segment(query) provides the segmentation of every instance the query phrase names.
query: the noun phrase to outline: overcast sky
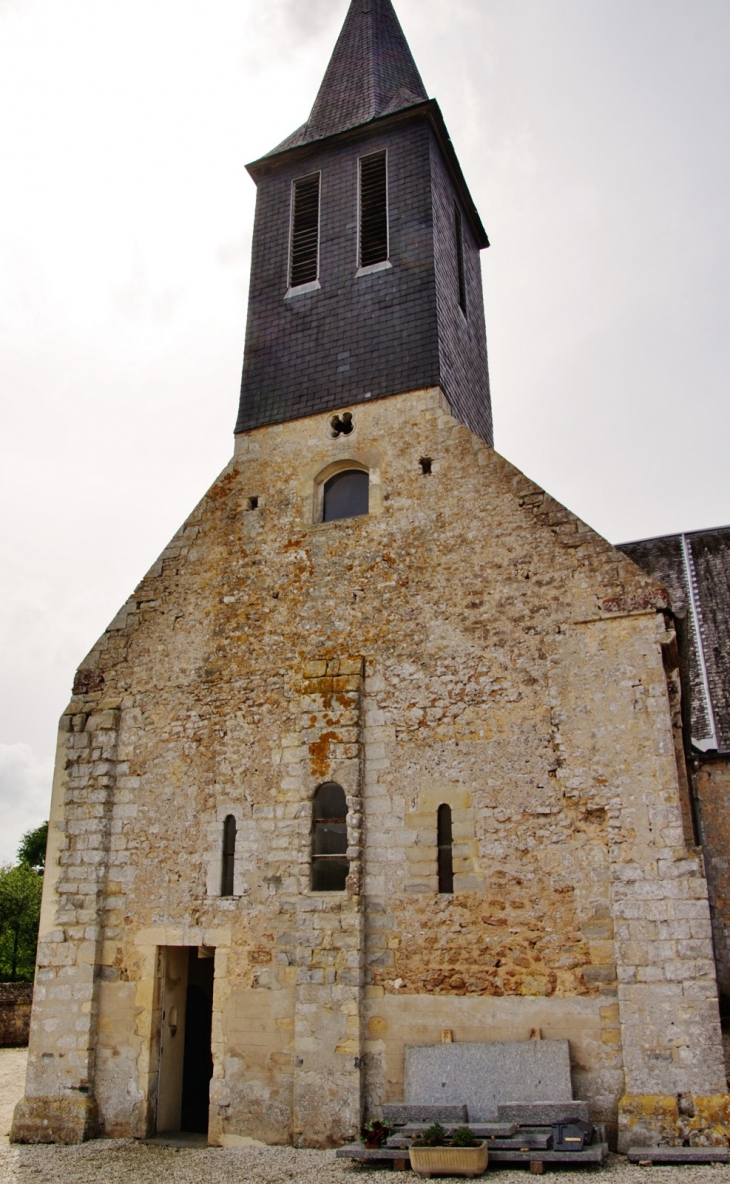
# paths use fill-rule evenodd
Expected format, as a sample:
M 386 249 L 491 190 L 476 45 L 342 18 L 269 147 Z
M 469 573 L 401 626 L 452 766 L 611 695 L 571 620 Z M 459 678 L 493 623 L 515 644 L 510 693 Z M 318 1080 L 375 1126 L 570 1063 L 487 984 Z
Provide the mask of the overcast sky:
M 74 669 L 231 454 L 243 346 L 254 187 L 243 168 L 305 120 L 347 8 L 343 0 L 0 0 L 0 822 L 0 860 L 12 858 L 22 831 L 46 818 L 57 720 L 68 700 Z M 730 118 L 730 4 L 720 0 L 395 0 L 428 93 L 438 98 L 493 245 L 483 258 L 497 449 L 614 542 L 730 522 L 729 435 Z

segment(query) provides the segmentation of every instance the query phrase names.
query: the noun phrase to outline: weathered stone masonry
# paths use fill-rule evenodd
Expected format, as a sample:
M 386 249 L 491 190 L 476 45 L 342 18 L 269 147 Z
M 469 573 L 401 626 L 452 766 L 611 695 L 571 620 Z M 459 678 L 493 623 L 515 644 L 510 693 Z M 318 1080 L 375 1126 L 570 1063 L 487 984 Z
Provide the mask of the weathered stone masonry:
M 443 1027 L 460 1039 L 528 1038 L 531 1031 L 571 1040 L 575 1092 L 589 1099 L 594 1114 L 628 1131 L 722 1138 L 726 1099 L 705 881 L 697 854 L 686 846 L 663 653 L 672 646 L 662 589 L 453 418 L 439 390 L 426 390 L 354 407 L 355 432 L 333 441 L 325 414 L 239 436 L 236 455 L 82 665 L 61 727 L 27 1091 L 15 1118 L 15 1138 L 80 1139 L 95 1130 L 138 1137 L 154 1130 L 159 1050 L 159 950 L 188 945 L 215 950 L 211 1141 L 247 1137 L 322 1145 L 353 1135 L 362 1114 L 402 1095 L 403 1043 L 438 1040 Z M 337 779 L 347 793 L 351 870 L 345 895 L 310 892 L 311 794 L 326 779 Z M 371 474 L 371 514 L 324 525 L 313 521 L 318 475 L 344 459 L 367 466 Z M 449 899 L 436 894 L 435 809 L 443 801 L 453 806 L 456 893 Z M 219 897 L 222 819 L 233 811 L 240 822 L 234 898 Z M 421 456 L 434 458 L 430 475 L 422 474 Z
M 209 1140 L 230 1147 L 247 1140 L 326 1146 L 353 1138 L 362 1118 L 403 1097 L 404 1045 L 438 1041 L 444 1029 L 457 1041 L 563 1038 L 570 1042 L 574 1092 L 620 1141 L 728 1142 L 728 1112 L 706 883 L 696 841 L 681 690 L 687 681 L 666 589 L 493 452 L 479 252 L 489 243 L 435 100 L 428 99 L 390 0 L 353 0 L 310 119 L 272 153 L 248 167 L 259 185 L 242 394 L 234 457 L 82 664 L 59 732 L 26 1095 L 14 1114 L 17 1140 L 77 1141 L 94 1133 L 140 1137 L 183 1121 L 186 988 L 205 986 L 205 1045 Z M 330 780 L 345 793 L 349 873 L 342 891 L 311 891 L 313 797 Z M 318 279 L 288 291 L 291 182 L 315 169 L 321 174 L 318 232 L 307 241 Z M 386 259 L 360 268 L 359 157 L 375 149 L 387 151 L 387 189 L 372 205 L 387 225 Z M 321 522 L 325 481 L 349 467 L 368 472 L 368 513 Z M 454 893 L 438 893 L 437 811 L 451 807 Z M 232 893 L 222 871 L 224 823 L 231 816 L 237 827 Z M 350 414 L 352 431 L 337 435 L 332 413 Z

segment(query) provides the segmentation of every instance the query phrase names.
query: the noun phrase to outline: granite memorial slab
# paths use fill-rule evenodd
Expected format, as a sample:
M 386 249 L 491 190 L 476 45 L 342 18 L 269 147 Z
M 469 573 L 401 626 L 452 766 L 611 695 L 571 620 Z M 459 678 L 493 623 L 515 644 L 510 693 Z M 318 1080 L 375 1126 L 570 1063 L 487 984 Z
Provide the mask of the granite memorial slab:
M 499 1104 L 573 1101 L 568 1040 L 528 1041 L 516 1042 L 468 1042 L 405 1046 L 405 1105 L 446 1105 L 467 1104 L 470 1121 L 481 1122 L 497 1121 Z
M 385 1104 L 383 1108 L 383 1121 L 398 1126 L 413 1123 L 424 1123 L 428 1125 L 438 1122 L 443 1123 L 464 1123 L 468 1121 L 468 1113 L 466 1104 L 445 1105 L 415 1104 Z
M 498 1106 L 499 1121 L 512 1122 L 522 1126 L 551 1126 L 555 1123 L 565 1120 L 573 1121 L 578 1120 L 589 1121 L 588 1105 L 585 1101 L 574 1100 L 570 1101 L 544 1101 L 532 1103 L 509 1102 Z

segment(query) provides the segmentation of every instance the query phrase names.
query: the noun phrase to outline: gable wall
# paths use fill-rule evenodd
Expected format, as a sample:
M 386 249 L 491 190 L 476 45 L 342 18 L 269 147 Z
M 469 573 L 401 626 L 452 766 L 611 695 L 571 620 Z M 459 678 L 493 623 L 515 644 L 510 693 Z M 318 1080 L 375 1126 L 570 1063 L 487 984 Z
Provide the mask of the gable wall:
M 355 406 L 355 433 L 333 442 L 324 415 L 239 436 L 235 457 L 81 666 L 61 734 L 54 811 L 58 864 L 48 871 L 26 1101 L 16 1117 L 16 1133 L 33 1136 L 53 1094 L 87 1091 L 57 1121 L 70 1133 L 89 1129 L 92 1097 L 108 1134 L 146 1134 L 154 1122 L 158 1046 L 160 946 L 199 945 L 215 948 L 213 1141 L 246 1137 L 321 1144 L 352 1136 L 362 1113 L 400 1096 L 403 1042 L 438 1039 L 446 1027 L 459 1039 L 528 1038 L 531 1031 L 571 1039 L 575 1090 L 590 1099 L 595 1115 L 615 1122 L 619 1097 L 724 1091 L 705 885 L 699 862 L 684 846 L 662 646 L 669 644 L 661 614 L 662 590 L 454 419 L 438 389 Z M 330 777 L 342 783 L 348 797 L 351 874 L 343 896 L 309 893 L 310 801 L 317 785 Z M 371 469 L 371 512 L 366 518 L 314 525 L 314 480 L 324 467 L 349 457 Z M 436 895 L 435 810 L 442 800 L 453 805 L 456 890 L 451 900 Z M 223 818 L 231 812 L 240 820 L 235 900 L 218 897 Z M 654 1103 L 639 1102 L 629 1121 L 646 1121 Z M 423 455 L 434 458 L 431 476 L 420 473 Z

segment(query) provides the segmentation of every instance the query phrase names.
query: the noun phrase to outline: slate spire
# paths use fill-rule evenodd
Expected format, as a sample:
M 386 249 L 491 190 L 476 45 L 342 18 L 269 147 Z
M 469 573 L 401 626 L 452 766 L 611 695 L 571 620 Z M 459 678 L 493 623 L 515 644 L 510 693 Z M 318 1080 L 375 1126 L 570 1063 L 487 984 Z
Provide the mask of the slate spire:
M 274 150 L 276 152 L 330 136 L 427 100 L 428 96 L 393 6 L 390 0 L 351 0 L 351 4 L 307 123 Z

